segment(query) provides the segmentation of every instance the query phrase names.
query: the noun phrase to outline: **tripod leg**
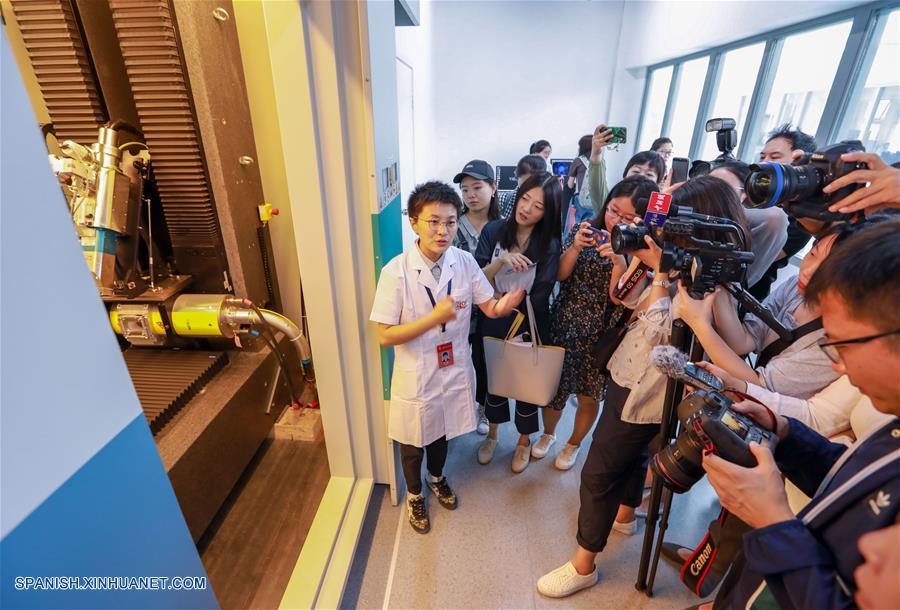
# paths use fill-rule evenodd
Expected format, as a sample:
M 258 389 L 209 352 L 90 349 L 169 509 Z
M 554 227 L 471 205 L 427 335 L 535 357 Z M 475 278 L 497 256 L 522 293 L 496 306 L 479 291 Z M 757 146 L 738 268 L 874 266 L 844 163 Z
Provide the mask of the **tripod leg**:
M 649 588 L 647 579 L 653 550 L 660 505 L 662 497 L 663 487 L 661 479 L 654 473 L 650 504 L 648 508 L 645 533 L 639 567 L 638 578 L 634 588 L 643 592 L 652 597 L 652 579 Z M 683 385 L 670 377 L 667 383 L 661 422 L 661 435 L 664 447 L 668 446 L 670 440 L 675 436 L 677 429 L 677 406 L 683 393 Z M 693 334 L 681 319 L 673 321 L 670 344 L 684 351 L 690 351 L 693 343 Z M 653 557 L 653 576 L 655 573 L 661 548 L 662 538 L 661 536 Z M 668 492 L 666 510 L 671 504 L 672 492 Z
M 640 591 L 648 591 L 647 586 L 647 578 L 650 559 L 655 537 L 656 523 L 659 513 L 659 509 L 663 487 L 660 479 L 654 472 L 649 505 L 646 520 L 646 527 L 639 567 L 638 579 L 634 587 Z M 648 592 L 649 597 L 653 592 Z
M 663 509 L 662 516 L 659 523 L 659 530 L 658 543 L 655 548 L 653 555 L 647 587 L 647 595 L 652 597 L 652 591 L 659 562 L 662 547 L 665 537 L 665 533 L 667 529 L 673 496 L 673 492 L 667 488 L 663 488 Z

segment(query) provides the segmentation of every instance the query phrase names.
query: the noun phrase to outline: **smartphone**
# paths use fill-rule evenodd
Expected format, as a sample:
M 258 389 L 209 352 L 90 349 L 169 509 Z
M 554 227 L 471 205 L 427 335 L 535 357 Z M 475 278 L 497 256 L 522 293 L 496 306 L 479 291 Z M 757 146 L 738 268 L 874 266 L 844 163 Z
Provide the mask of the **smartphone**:
M 679 183 L 684 182 L 688 179 L 691 162 L 689 158 L 675 157 L 672 161 L 671 179 L 670 184 L 674 185 Z
M 612 144 L 623 144 L 627 142 L 627 129 L 624 127 L 615 127 L 609 126 L 606 128 L 612 131 L 612 137 L 609 143 Z
M 596 245 L 601 245 L 607 242 L 608 238 L 607 234 L 603 231 L 599 229 L 592 226 L 586 228 L 593 233 Z
M 722 380 L 706 370 L 699 367 L 692 363 L 686 363 L 684 370 L 684 378 L 681 380 L 695 387 L 707 390 L 712 390 L 721 391 L 725 389 L 725 385 Z

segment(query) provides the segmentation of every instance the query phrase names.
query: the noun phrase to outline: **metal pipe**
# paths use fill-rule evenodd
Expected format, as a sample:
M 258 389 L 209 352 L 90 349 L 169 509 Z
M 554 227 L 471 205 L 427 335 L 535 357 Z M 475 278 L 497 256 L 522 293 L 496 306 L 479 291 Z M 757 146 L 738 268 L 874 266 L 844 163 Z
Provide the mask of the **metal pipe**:
M 311 349 L 308 341 L 298 326 L 294 324 L 291 320 L 280 314 L 271 310 L 261 309 L 264 320 L 269 323 L 272 327 L 284 333 L 292 344 L 297 352 L 301 362 L 305 365 L 311 364 Z

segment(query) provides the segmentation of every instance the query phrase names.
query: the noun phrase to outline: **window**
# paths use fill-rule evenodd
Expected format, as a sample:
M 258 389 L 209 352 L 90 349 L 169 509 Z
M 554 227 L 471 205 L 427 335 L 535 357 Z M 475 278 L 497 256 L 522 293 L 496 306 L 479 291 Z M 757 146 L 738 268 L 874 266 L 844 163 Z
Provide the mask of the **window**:
M 732 118 L 736 120 L 739 144 L 747 124 L 747 115 L 755 83 L 755 76 L 759 71 L 765 46 L 763 42 L 726 52 L 721 61 L 720 75 L 714 101 L 710 106 L 710 111 L 704 120 L 712 118 Z M 701 136 L 704 138 L 700 158 L 707 160 L 712 159 L 719 155 L 714 132 L 710 135 L 704 131 Z
M 639 150 L 648 150 L 653 140 L 660 136 L 664 118 L 673 69 L 672 65 L 653 71 L 650 75 L 649 86 L 641 132 Z
M 900 160 L 900 10 L 880 15 L 878 27 L 884 26 L 879 40 L 873 41 L 876 47 L 868 52 L 873 56 L 867 75 L 864 71 L 859 76 L 856 88 L 850 96 L 850 102 L 839 135 L 838 140 L 855 139 L 861 140 L 867 151 L 877 153 L 889 164 Z
M 672 139 L 674 155 L 685 157 L 689 155 L 692 137 L 710 57 L 703 57 L 682 63 L 673 103 L 674 103 L 669 126 L 665 135 Z
M 771 90 L 764 112 L 748 146 L 743 151 L 744 160 L 754 160 L 764 145 L 766 134 L 783 124 L 790 123 L 797 129 L 812 135 L 816 133 L 851 27 L 851 20 L 787 37 L 784 41 Z
M 767 134 L 785 122 L 817 138 L 820 146 L 847 139 L 859 139 L 869 151 L 879 154 L 888 163 L 900 161 L 900 10 L 895 0 L 876 0 L 817 18 L 649 66 L 642 114 L 633 150 L 646 150 L 654 138 L 664 134 L 672 138 L 676 155 L 710 160 L 719 154 L 714 135 L 704 132 L 704 122 L 711 118 L 734 118 L 737 124 L 738 148 L 733 152 L 745 161 L 754 161 L 764 145 Z

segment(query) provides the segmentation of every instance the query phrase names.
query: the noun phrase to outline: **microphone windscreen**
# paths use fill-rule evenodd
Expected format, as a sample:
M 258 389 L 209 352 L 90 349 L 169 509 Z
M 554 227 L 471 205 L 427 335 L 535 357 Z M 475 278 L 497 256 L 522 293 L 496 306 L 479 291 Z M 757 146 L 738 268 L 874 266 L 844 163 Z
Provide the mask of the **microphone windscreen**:
M 656 368 L 668 377 L 679 378 L 684 375 L 685 366 L 689 361 L 688 355 L 676 348 L 670 345 L 660 345 L 653 348 L 650 355 L 651 361 Z

